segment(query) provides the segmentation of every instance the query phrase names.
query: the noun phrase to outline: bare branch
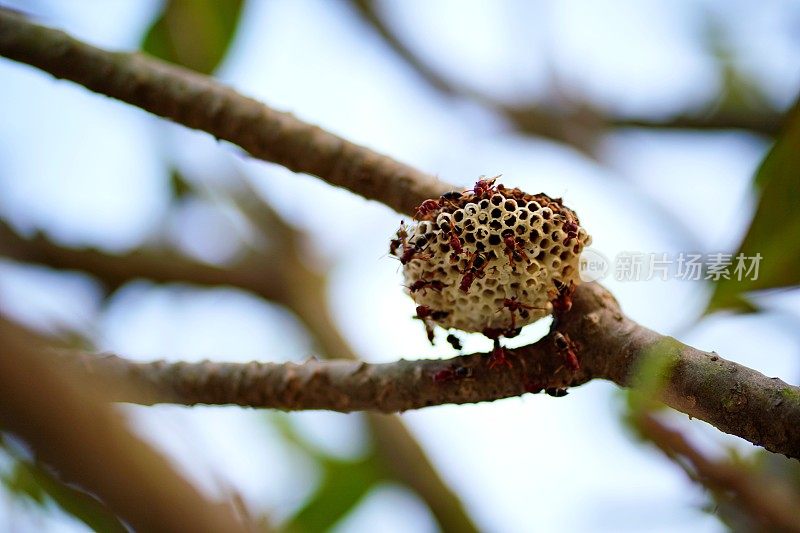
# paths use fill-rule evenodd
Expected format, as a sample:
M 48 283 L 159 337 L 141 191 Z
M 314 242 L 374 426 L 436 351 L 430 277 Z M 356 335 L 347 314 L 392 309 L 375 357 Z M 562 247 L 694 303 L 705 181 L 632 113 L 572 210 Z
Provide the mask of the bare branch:
M 55 76 L 81 84 L 91 90 L 123 101 L 191 128 L 202 130 L 218 138 L 238 145 L 255 157 L 281 165 L 293 171 L 311 174 L 370 199 L 377 200 L 400 212 L 408 213 L 426 198 L 436 197 L 452 187 L 397 161 L 341 138 L 318 127 L 303 122 L 288 113 L 276 111 L 213 80 L 186 69 L 135 53 L 113 53 L 96 48 L 73 38 L 63 32 L 34 24 L 19 14 L 0 9 L 0 55 L 34 66 Z
M 300 256 L 301 236 L 265 204 L 254 205 L 256 196 L 249 190 L 237 200 L 260 230 L 269 235 L 273 247 L 266 251 L 254 250 L 240 261 L 224 268 L 195 261 L 167 249 L 142 249 L 122 255 L 112 255 L 96 250 L 63 248 L 41 234 L 27 240 L 0 222 L 0 254 L 19 260 L 38 262 L 57 268 L 87 271 L 100 280 L 111 290 L 133 279 L 146 278 L 162 282 L 179 282 L 210 286 L 233 285 L 286 306 L 297 314 L 317 342 L 321 355 L 355 360 L 356 356 L 335 325 L 329 312 L 325 277 L 308 268 Z M 409 430 L 395 417 L 369 413 L 367 420 L 376 441 L 380 443 L 377 452 L 389 470 L 401 481 L 416 491 L 429 506 L 444 531 L 476 531 L 460 500 L 440 477 Z
M 435 196 L 450 187 L 403 165 L 268 108 L 210 80 L 187 71 L 133 54 L 111 54 L 75 40 L 61 32 L 37 26 L 14 14 L 0 10 L 0 53 L 166 117 L 238 144 L 256 156 L 301 172 L 307 172 L 407 213 L 424 198 Z M 543 384 L 575 385 L 591 378 L 608 378 L 623 386 L 629 385 L 631 369 L 643 352 L 665 338 L 625 318 L 611 296 L 604 289 L 592 284 L 581 287 L 570 319 L 563 321 L 563 330 L 582 346 L 583 370 L 573 375 L 549 367 L 556 359 L 540 357 L 548 352 L 540 344 L 517 350 L 518 369 L 487 379 L 487 389 L 479 390 L 480 380 L 476 378 L 424 384 L 415 371 L 402 373 L 404 379 L 414 378 L 423 391 L 415 390 L 412 401 L 407 402 L 399 385 L 373 398 L 372 408 L 395 409 L 419 407 L 421 397 L 426 403 L 450 401 L 444 391 L 460 391 L 451 401 L 475 401 L 517 394 L 526 388 L 536 388 L 540 383 L 526 383 L 523 379 L 549 376 Z M 800 395 L 797 388 L 675 341 L 671 354 L 676 364 L 663 399 L 670 405 L 774 451 L 800 457 Z M 312 380 L 313 387 L 329 387 L 331 407 L 338 394 L 329 377 L 341 378 L 345 363 L 322 364 L 304 375 Z M 309 300 L 296 293 L 284 297 L 306 320 L 330 320 L 309 307 Z M 480 360 L 475 356 L 449 362 L 475 370 Z M 289 407 L 294 398 L 305 397 L 313 393 L 301 390 L 280 398 Z M 432 371 L 428 363 L 397 363 L 396 368 L 407 370 L 410 365 Z M 348 389 L 350 406 L 358 405 L 357 389 Z M 369 374 L 370 366 L 357 368 L 354 375 Z M 329 347 L 344 343 L 331 333 Z M 317 293 L 323 286 L 322 281 L 306 290 Z M 328 377 L 323 369 L 339 369 Z M 365 382 L 375 390 L 375 382 Z
M 323 357 L 344 359 L 354 361 L 358 359 L 349 344 L 342 336 L 329 311 L 327 283 L 327 278 L 308 268 L 300 257 L 302 235 L 291 227 L 266 204 L 253 200 L 258 197 L 251 190 L 249 194 L 237 195 L 236 201 L 258 228 L 277 242 L 276 248 L 271 251 L 271 257 L 265 257 L 261 260 L 275 265 L 279 272 L 277 278 L 260 283 L 277 283 L 288 278 L 289 289 L 281 292 L 277 301 L 295 312 L 308 329 L 317 343 Z M 367 412 L 366 420 L 377 444 L 376 450 L 387 469 L 400 481 L 412 489 L 425 501 L 443 531 L 473 532 L 477 530 L 460 500 L 440 476 L 413 435 L 397 417 Z
M 562 321 L 565 331 L 581 345 L 582 372 L 578 375 L 552 374 L 556 367 L 545 365 L 542 361 L 557 363 L 548 347 L 525 347 L 521 353 L 522 361 L 534 361 L 543 365 L 540 372 L 531 373 L 533 366 L 515 368 L 505 382 L 505 373 L 494 373 L 480 392 L 472 390 L 478 379 L 449 382 L 433 388 L 431 374 L 448 368 L 452 365 L 467 367 L 481 375 L 481 358 L 428 363 L 418 381 L 426 385 L 422 390 L 414 389 L 418 404 L 404 404 L 395 398 L 393 405 L 368 404 L 371 409 L 400 410 L 423 406 L 428 402 L 465 402 L 487 400 L 522 394 L 528 381 L 530 387 L 575 385 L 592 378 L 605 378 L 625 387 L 629 382 L 629 375 L 639 356 L 665 338 L 624 318 L 610 294 L 598 286 L 590 284 L 579 287 L 571 316 L 579 317 Z M 692 416 L 708 421 L 722 430 L 745 438 L 770 450 L 800 458 L 800 393 L 797 388 L 721 358 L 675 342 L 678 363 L 673 370 L 670 384 L 665 393 L 666 403 Z M 247 275 L 245 266 L 239 276 L 236 266 L 227 280 L 218 280 L 195 274 L 195 267 L 180 269 L 180 280 L 198 284 L 232 283 L 285 304 L 296 312 L 317 336 L 325 353 L 335 357 L 356 358 L 333 324 L 324 301 L 324 278 L 308 270 L 291 250 L 283 250 L 280 261 L 262 261 L 269 264 L 281 264 L 281 269 L 272 277 Z M 43 260 L 54 267 L 87 269 L 103 279 L 124 274 L 130 279 L 148 275 L 148 271 L 136 272 L 137 261 L 126 261 L 108 256 L 101 261 L 86 264 L 57 262 L 52 259 L 62 257 L 61 252 L 44 254 L 37 250 L 40 245 L 46 249 L 53 245 L 42 238 L 26 242 L 12 233 L 0 242 L 5 242 L 4 249 L 27 250 L 29 259 Z M 70 259 L 83 258 L 82 251 L 66 251 Z M 460 396 L 439 397 L 437 393 L 459 391 Z M 237 403 L 235 399 L 229 397 L 215 399 L 224 403 Z M 192 368 L 187 376 L 210 371 Z M 276 292 L 273 283 L 292 290 Z M 235 375 L 239 370 L 228 366 L 227 371 Z M 504 392 L 488 394 L 489 389 Z M 151 266 L 156 271 L 160 261 Z M 400 391 L 398 382 L 393 390 Z
M 611 126 L 623 128 L 627 127 L 649 129 L 682 130 L 701 130 L 705 131 L 722 130 L 744 130 L 770 137 L 774 137 L 779 133 L 786 115 L 774 109 L 767 109 L 744 111 L 728 110 L 724 106 L 716 110 L 707 113 L 685 114 L 662 119 L 632 118 L 611 118 L 608 122 Z
M 235 518 L 231 507 L 209 501 L 176 472 L 166 459 L 158 454 L 127 428 L 120 414 L 111 407 L 95 383 L 88 383 L 85 377 L 43 356 L 41 347 L 36 349 L 37 341 L 0 319 L 0 428 L 15 434 L 27 443 L 37 457 L 55 469 L 65 481 L 76 484 L 96 495 L 138 531 L 246 531 L 244 525 Z
M 702 352 L 644 328 L 623 316 L 613 297 L 597 283 L 582 284 L 576 292 L 573 309 L 561 321 L 560 330 L 579 346 L 580 371 L 568 371 L 549 336 L 534 344 L 510 351 L 513 368 L 501 371 L 489 367 L 483 354 L 466 355 L 447 360 L 419 360 L 380 364 L 346 361 L 287 363 L 134 363 L 115 356 L 80 358 L 81 365 L 102 373 L 109 372 L 125 377 L 142 386 L 143 394 L 116 399 L 141 403 L 226 404 L 294 410 L 303 409 L 324 409 L 346 412 L 360 410 L 395 412 L 448 403 L 460 404 L 494 400 L 550 388 L 576 386 L 596 378 L 611 380 L 622 386 L 628 386 L 638 361 L 658 347 L 660 356 L 672 361 L 672 374 L 661 398 L 666 404 L 770 450 L 800 459 L 800 389 L 710 353 Z
M 42 233 L 26 239 L 20 236 L 0 220 L 0 254 L 21 261 L 40 263 L 61 269 L 86 271 L 98 278 L 111 291 L 134 279 L 144 278 L 159 282 L 188 282 L 207 286 L 232 285 L 246 288 L 268 299 L 282 300 L 284 290 L 282 274 L 275 262 L 257 261 L 255 257 L 246 259 L 229 267 L 223 267 L 199 262 L 166 248 L 139 249 L 125 254 L 114 255 L 94 249 L 76 249 L 63 247 L 53 242 Z
M 684 435 L 664 424 L 651 414 L 643 414 L 635 418 L 636 426 L 643 436 L 649 439 L 669 457 L 675 459 L 692 479 L 719 493 L 725 494 L 727 498 L 734 497 L 737 504 L 747 511 L 748 515 L 757 521 L 759 530 L 770 531 L 800 532 L 800 520 L 797 514 L 797 509 L 800 504 L 796 493 L 782 480 L 763 475 L 727 461 L 711 459 L 694 447 Z
M 778 133 L 784 114 L 770 108 L 732 110 L 724 106 L 713 106 L 709 109 L 692 114 L 683 114 L 664 118 L 630 117 L 615 116 L 586 100 L 554 102 L 543 101 L 511 105 L 496 101 L 472 89 L 450 81 L 427 63 L 412 50 L 384 19 L 374 0 L 348 0 L 347 2 L 362 19 L 377 32 L 391 50 L 417 73 L 431 87 L 447 96 L 466 97 L 504 116 L 522 133 L 541 137 L 571 145 L 586 153 L 591 155 L 599 137 L 613 128 L 631 127 L 649 129 L 727 130 L 736 129 L 745 130 L 768 136 L 774 136 Z

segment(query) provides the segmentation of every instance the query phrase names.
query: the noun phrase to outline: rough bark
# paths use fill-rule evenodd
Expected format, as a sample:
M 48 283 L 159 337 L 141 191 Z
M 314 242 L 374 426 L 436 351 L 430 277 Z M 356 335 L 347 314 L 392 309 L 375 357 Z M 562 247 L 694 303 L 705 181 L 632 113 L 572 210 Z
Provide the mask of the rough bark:
M 377 200 L 401 212 L 408 212 L 425 199 L 437 196 L 451 187 L 411 167 L 299 120 L 289 113 L 277 111 L 222 84 L 184 68 L 136 53 L 111 52 L 99 49 L 75 39 L 63 32 L 34 24 L 19 14 L 0 9 L 0 55 L 34 66 L 55 76 L 81 84 L 91 90 L 117 99 L 189 127 L 204 131 L 219 139 L 235 143 L 255 157 L 281 165 L 293 171 L 315 175 L 334 185 L 346 188 L 367 198 Z
M 638 361 L 658 345 L 660 357 L 670 357 L 672 372 L 663 395 L 665 403 L 774 451 L 800 458 L 800 395 L 798 388 L 723 359 L 670 340 L 625 318 L 609 293 L 595 284 L 580 287 L 570 319 L 562 321 L 562 330 L 578 343 L 583 362 L 580 372 L 570 373 L 558 368 L 558 357 L 545 357 L 551 348 L 541 343 L 514 351 L 515 367 L 509 371 L 486 373 L 481 356 L 466 356 L 446 362 L 401 362 L 383 368 L 359 363 L 312 363 L 304 367 L 269 367 L 253 363 L 242 368 L 209 365 L 212 373 L 186 364 L 133 367 L 179 378 L 183 374 L 207 380 L 205 395 L 216 395 L 213 399 L 229 403 L 246 393 L 258 400 L 270 392 L 241 390 L 212 377 L 222 371 L 238 377 L 231 382 L 251 377 L 242 370 L 250 369 L 257 383 L 269 384 L 270 372 L 282 372 L 287 379 L 275 393 L 276 407 L 291 408 L 305 398 L 309 406 L 347 409 L 367 408 L 391 411 L 447 402 L 466 403 L 514 395 L 542 386 L 576 385 L 592 378 L 605 378 L 629 387 Z M 269 108 L 205 77 L 135 54 L 105 52 L 76 40 L 59 31 L 38 26 L 15 14 L 0 9 L 0 53 L 180 123 L 236 143 L 256 156 L 299 172 L 307 172 L 408 214 L 425 198 L 434 197 L 450 187 L 404 165 Z M 434 382 L 432 374 L 462 367 L 472 371 L 472 377 Z M 369 394 L 354 388 L 344 391 L 336 389 L 337 380 L 348 379 L 353 387 L 362 386 Z M 393 372 L 407 381 L 398 384 L 385 378 Z M 328 399 L 310 400 L 327 389 Z M 413 396 L 410 388 L 403 389 L 402 383 L 413 384 Z M 310 386 L 297 387 L 306 378 Z
M 0 320 L 0 428 L 21 437 L 31 448 L 36 457 L 55 469 L 60 479 L 77 485 L 97 496 L 137 531 L 245 532 L 251 529 L 237 519 L 231 507 L 210 501 L 179 474 L 169 462 L 127 428 L 123 416 L 108 403 L 108 399 L 93 382 L 87 382 L 85 376 L 54 365 L 52 359 L 44 356 L 42 347 L 12 326 Z
M 800 459 L 800 389 L 713 354 L 701 351 L 647 329 L 624 316 L 611 294 L 598 284 L 590 283 L 578 287 L 572 310 L 560 320 L 559 332 L 568 335 L 577 347 L 581 368 L 577 371 L 568 370 L 550 335 L 531 345 L 508 351 L 512 368 L 489 368 L 487 354 L 469 354 L 446 360 L 405 360 L 377 365 L 355 361 L 307 361 L 303 363 L 169 363 L 162 361 L 137 364 L 114 355 L 77 357 L 81 367 L 122 377 L 139 385 L 133 395 L 118 395 L 116 400 L 140 403 L 227 404 L 288 410 L 322 409 L 346 412 L 364 410 L 390 413 L 444 404 L 462 404 L 489 401 L 550 389 L 578 386 L 592 379 L 607 379 L 625 387 L 635 387 L 636 372 L 643 357 L 665 358 L 671 370 L 660 398 L 669 406 L 772 451 Z

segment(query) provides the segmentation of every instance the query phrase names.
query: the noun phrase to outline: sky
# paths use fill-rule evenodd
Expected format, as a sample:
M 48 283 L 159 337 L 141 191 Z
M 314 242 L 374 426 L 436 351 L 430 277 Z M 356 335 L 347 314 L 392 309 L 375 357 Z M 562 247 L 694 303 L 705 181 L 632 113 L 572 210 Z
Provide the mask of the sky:
M 618 133 L 605 138 L 598 161 L 565 146 L 517 135 L 503 121 L 462 98 L 445 98 L 426 85 L 369 30 L 336 1 L 248 1 L 244 21 L 218 77 L 245 94 L 457 184 L 467 186 L 479 176 L 503 174 L 502 183 L 565 198 L 593 237 L 593 248 L 610 259 L 623 252 L 733 251 L 754 211 L 749 182 L 768 144 L 745 133 Z M 268 163 L 250 159 L 234 147 L 17 64 L 0 59 L 0 214 L 25 233 L 40 229 L 65 246 L 94 246 L 118 253 L 152 240 L 161 227 L 185 251 L 210 262 L 230 256 L 235 219 L 206 200 L 170 209 L 167 162 L 211 188 L 233 170 L 246 175 L 281 214 L 310 235 L 309 259 L 331 265 L 331 304 L 336 320 L 358 354 L 369 362 L 454 355 L 447 342 L 431 348 L 402 288 L 399 266 L 385 252 L 401 217 L 386 207 Z M 797 29 L 800 17 L 789 1 L 623 1 L 514 2 L 415 0 L 380 4 L 402 36 L 448 79 L 510 102 L 545 94 L 552 74 L 565 89 L 623 114 L 651 113 L 662 116 L 708 103 L 721 83 L 712 61 L 698 41 L 706 29 L 698 12 L 718 13 L 743 69 L 760 79 L 771 102 L 788 106 L 800 85 Z M 621 424 L 622 395 L 609 383 L 594 382 L 572 390 L 566 399 L 537 395 L 472 406 L 439 406 L 402 415 L 448 483 L 456 489 L 482 530 L 500 532 L 559 531 L 721 531 L 721 523 L 699 511 L 704 497 L 673 464 L 634 440 Z M 296 320 L 279 307 L 236 290 L 156 285 L 144 280 L 131 281 L 103 305 L 97 286 L 83 275 L 0 262 L 0 309 L 41 328 L 68 324 L 89 334 L 99 348 L 139 359 L 301 360 L 313 350 Z M 312 464 L 283 440 L 261 413 L 235 408 L 127 407 L 136 429 L 167 452 L 197 484 L 214 496 L 234 487 L 254 509 L 282 518 L 306 498 L 319 478 Z M 799 375 L 796 293 L 765 301 L 776 313 L 747 317 L 713 316 L 697 322 L 709 292 L 704 283 L 678 280 L 625 282 L 604 279 L 630 317 L 648 327 L 794 383 Z M 42 20 L 103 48 L 134 50 L 160 3 L 128 0 L 101 2 L 39 0 L 16 3 Z M 384 531 L 435 531 L 435 523 L 422 502 L 399 486 L 386 485 L 375 491 L 336 529 L 343 532 L 371 531 L 378 520 Z M 357 457 L 367 447 L 362 416 L 314 412 L 289 415 L 301 433 L 319 447 L 340 457 Z M 23 530 L 82 531 L 80 525 L 56 511 L 44 518 L 31 518 L 0 496 L 0 518 Z M 745 452 L 752 446 L 678 414 L 673 421 L 710 451 L 727 444 Z M 546 323 L 527 327 L 518 343 L 528 343 L 546 331 Z M 488 340 L 470 336 L 465 350 L 487 350 Z M 314 209 L 298 209 L 296 197 L 314 197 Z

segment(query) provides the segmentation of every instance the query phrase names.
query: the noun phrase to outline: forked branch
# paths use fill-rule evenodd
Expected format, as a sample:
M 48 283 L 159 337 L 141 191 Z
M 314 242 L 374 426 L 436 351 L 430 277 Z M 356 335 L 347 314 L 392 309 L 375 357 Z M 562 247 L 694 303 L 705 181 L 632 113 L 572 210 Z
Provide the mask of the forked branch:
M 581 284 L 575 294 L 573 309 L 562 318 L 559 331 L 568 335 L 578 347 L 581 369 L 570 372 L 549 335 L 537 343 L 510 351 L 511 369 L 491 369 L 484 354 L 465 355 L 446 360 L 416 360 L 379 364 L 350 361 L 308 361 L 304 363 L 169 363 L 165 362 L 137 363 L 115 356 L 69 355 L 82 369 L 132 380 L 138 386 L 116 400 L 140 403 L 225 404 L 293 410 L 322 409 L 346 412 L 361 410 L 395 412 L 444 404 L 461 404 L 495 400 L 550 389 L 576 386 L 594 379 L 607 379 L 624 387 L 631 386 L 641 359 L 650 356 L 668 359 L 671 374 L 660 399 L 676 409 L 775 452 L 800 459 L 800 389 L 723 358 L 696 349 L 642 327 L 624 316 L 614 298 L 600 284 Z
M 218 138 L 236 144 L 255 157 L 281 165 L 293 171 L 311 174 L 370 199 L 377 200 L 401 212 L 409 212 L 424 199 L 437 196 L 451 187 L 411 167 L 300 120 L 288 113 L 277 111 L 218 82 L 187 69 L 136 53 L 109 52 L 84 43 L 60 31 L 34 24 L 21 15 L 0 8 L 0 55 L 34 66 L 57 77 L 78 83 L 95 92 L 107 95 L 188 127 L 204 131 Z
M 137 364 L 118 358 L 99 359 L 88 366 L 118 372 L 153 387 L 148 398 L 122 398 L 144 402 L 225 403 L 289 409 L 312 408 L 395 411 L 445 403 L 463 403 L 496 399 L 548 387 L 574 386 L 594 378 L 606 379 L 627 387 L 642 356 L 654 351 L 670 360 L 671 374 L 662 398 L 670 406 L 773 451 L 800 459 L 800 389 L 737 364 L 657 334 L 623 316 L 612 296 L 597 284 L 585 284 L 577 291 L 573 310 L 561 322 L 561 328 L 578 346 L 583 365 L 578 373 L 565 371 L 548 339 L 514 351 L 515 367 L 509 371 L 488 371 L 481 355 L 463 356 L 449 361 L 403 362 L 377 366 L 353 362 L 308 363 L 304 366 L 249 363 L 245 365 L 167 363 Z M 136 54 L 104 52 L 56 30 L 41 27 L 12 12 L 0 10 L 0 53 L 177 122 L 237 144 L 255 156 L 312 175 L 408 214 L 424 199 L 437 196 L 451 187 L 425 174 L 272 109 L 203 76 Z

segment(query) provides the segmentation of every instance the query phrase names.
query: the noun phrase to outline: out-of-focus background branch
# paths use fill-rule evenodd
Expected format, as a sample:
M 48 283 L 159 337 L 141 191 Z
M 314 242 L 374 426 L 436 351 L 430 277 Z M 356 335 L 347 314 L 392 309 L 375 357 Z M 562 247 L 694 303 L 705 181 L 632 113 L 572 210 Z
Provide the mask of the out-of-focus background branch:
M 585 97 L 565 88 L 557 73 L 551 69 L 551 77 L 548 81 L 549 88 L 545 97 L 531 102 L 505 103 L 477 90 L 449 80 L 432 67 L 409 46 L 381 8 L 386 3 L 375 0 L 343 0 L 366 23 L 377 33 L 388 47 L 434 89 L 451 98 L 466 98 L 502 116 L 519 132 L 567 144 L 592 154 L 603 135 L 617 128 L 629 128 L 699 130 L 743 130 L 772 137 L 778 133 L 783 113 L 764 99 L 750 80 L 724 57 L 722 37 L 708 29 L 708 46 L 719 58 L 719 68 L 725 76 L 719 96 L 703 108 L 684 112 L 663 118 L 625 116 L 610 110 L 605 110 Z M 751 98 L 739 98 L 744 91 Z M 712 25 L 714 19 L 708 19 L 707 24 Z
M 40 460 L 56 471 L 63 482 L 73 483 L 97 496 L 126 523 L 137 530 L 181 531 L 188 528 L 194 531 L 246 531 L 250 529 L 234 513 L 232 507 L 210 502 L 175 471 L 168 461 L 128 431 L 121 415 L 115 411 L 99 386 L 65 366 L 54 365 L 39 352 L 48 348 L 40 340 L 3 321 L 0 325 L 0 342 L 4 351 L 0 363 L 0 427 L 22 440 L 30 448 L 33 460 Z M 103 524 L 110 530 L 125 531 L 125 526 L 108 517 Z M 77 500 L 61 493 L 64 500 Z M 102 523 L 97 519 L 93 525 Z
M 307 266 L 301 256 L 302 234 L 288 225 L 266 204 L 257 200 L 255 194 L 240 177 L 231 176 L 231 181 L 239 186 L 239 191 L 230 192 L 227 196 L 248 219 L 257 233 L 251 237 L 254 241 L 247 254 L 232 265 L 220 267 L 193 260 L 170 249 L 142 249 L 117 256 L 95 250 L 83 250 L 60 247 L 41 235 L 28 239 L 21 237 L 6 227 L 1 227 L 0 252 L 13 259 L 40 263 L 56 268 L 80 270 L 97 277 L 107 289 L 112 291 L 135 279 L 144 278 L 159 282 L 181 282 L 202 285 L 229 285 L 241 288 L 285 306 L 297 316 L 307 329 L 316 345 L 315 353 L 327 357 L 350 359 L 356 358 L 332 320 L 328 308 L 325 276 Z M 369 414 L 366 420 L 376 442 L 374 460 L 399 481 L 418 493 L 426 502 L 444 530 L 469 530 L 474 528 L 457 498 L 444 483 L 428 461 L 421 449 L 399 420 L 385 415 Z M 256 243 L 264 243 L 269 240 L 268 249 L 261 249 Z
M 0 222 L 0 253 L 15 260 L 41 263 L 54 268 L 83 271 L 97 278 L 109 294 L 133 280 L 143 278 L 162 283 L 178 282 L 212 286 L 235 286 L 282 305 L 295 314 L 307 329 L 315 345 L 315 353 L 328 357 L 355 359 L 355 355 L 330 317 L 326 276 L 317 269 L 310 268 L 302 256 L 304 236 L 264 202 L 235 168 L 230 167 L 225 191 L 215 191 L 208 187 L 199 192 L 174 169 L 172 175 L 173 189 L 177 196 L 204 196 L 216 204 L 228 204 L 247 220 L 251 231 L 246 251 L 231 264 L 218 266 L 191 259 L 167 246 L 156 245 L 116 255 L 93 249 L 73 249 L 57 245 L 41 233 L 28 238 L 21 237 L 6 224 Z M 363 467 L 381 472 L 415 492 L 427 505 L 441 528 L 447 531 L 471 531 L 476 529 L 458 498 L 442 480 L 412 436 L 397 418 L 369 413 L 366 417 L 373 448 Z M 205 3 L 193 8 L 191 4 L 178 2 L 168 6 L 147 35 L 144 45 L 148 51 L 206 73 L 212 72 L 223 56 L 238 23 L 241 5 Z M 344 499 L 340 503 L 323 492 L 318 500 L 312 500 L 298 512 L 297 519 L 325 506 L 329 522 L 341 518 L 358 499 Z M 199 22 L 212 25 L 204 33 L 220 34 L 216 43 L 203 50 L 181 41 L 186 38 L 186 24 Z M 324 523 L 304 525 L 303 529 L 324 527 Z M 362 496 L 370 489 L 367 485 L 358 488 Z
M 556 3 L 500 2 L 489 5 L 433 3 L 121 2 L 85 9 L 38 0 L 18 6 L 48 25 L 60 26 L 104 49 L 136 48 L 203 73 L 213 73 L 236 89 L 450 181 L 466 185 L 480 174 L 504 173 L 507 184 L 564 197 L 591 230 L 598 250 L 611 258 L 620 250 L 734 252 L 758 198 L 765 198 L 759 210 L 779 216 L 757 231 L 791 243 L 785 210 L 768 199 L 792 200 L 790 180 L 763 180 L 759 194 L 749 192 L 750 177 L 798 87 L 797 44 L 788 37 L 800 16 L 793 4 L 779 2 L 660 7 L 651 3 L 563 11 Z M 265 358 L 255 346 L 283 345 L 294 360 L 313 352 L 351 358 L 359 354 L 453 356 L 450 346 L 430 348 L 400 288 L 396 265 L 382 255 L 399 218 L 383 209 L 272 167 L 244 160 L 226 145 L 177 129 L 2 62 L 3 100 L 0 255 L 0 305 L 5 313 L 66 341 L 150 359 L 173 353 L 194 357 Z M 421 445 L 395 417 L 263 416 L 224 409 L 129 409 L 136 429 L 168 454 L 203 491 L 238 502 L 243 515 L 294 531 L 399 529 L 490 530 L 528 530 L 533 522 L 543 529 L 639 528 L 708 531 L 751 524 L 752 515 L 712 491 L 694 488 L 670 462 L 620 436 L 612 389 L 599 384 L 579 388 L 565 400 L 545 397 L 458 409 L 444 407 L 404 416 Z M 694 320 L 705 307 L 707 286 L 699 282 L 620 283 L 608 280 L 626 312 L 639 322 L 791 382 L 799 374 L 796 299 L 791 293 L 749 298 L 745 305 L 759 314 Z M 0 455 L 0 473 L 9 495 L 0 516 L 19 528 L 58 529 L 75 517 L 93 525 L 110 515 L 21 452 L 7 437 Z M 731 446 L 745 457 L 733 467 L 771 473 L 791 486 L 800 478 L 791 464 L 677 419 L 676 426 L 717 452 Z M 464 337 L 466 351 L 486 350 L 479 339 Z M 519 341 L 529 343 L 546 328 L 532 328 Z M 730 290 L 719 303 L 743 305 Z M 778 269 L 767 278 L 792 283 Z M 575 499 L 591 503 L 575 511 Z

